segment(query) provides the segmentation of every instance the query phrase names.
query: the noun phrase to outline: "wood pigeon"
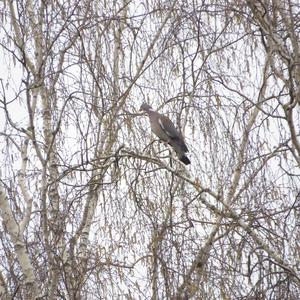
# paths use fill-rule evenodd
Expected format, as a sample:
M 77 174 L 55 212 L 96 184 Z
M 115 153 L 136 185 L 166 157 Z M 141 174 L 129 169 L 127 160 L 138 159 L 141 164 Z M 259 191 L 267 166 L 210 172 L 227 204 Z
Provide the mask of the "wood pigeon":
M 183 137 L 175 127 L 171 120 L 166 116 L 163 115 L 152 109 L 153 108 L 149 105 L 145 103 L 141 105 L 140 110 L 144 111 L 148 114 L 151 126 L 152 132 L 161 140 L 167 143 L 172 146 L 176 153 L 180 161 L 187 165 L 191 163 L 187 156 L 184 154 L 189 151 L 184 141 Z

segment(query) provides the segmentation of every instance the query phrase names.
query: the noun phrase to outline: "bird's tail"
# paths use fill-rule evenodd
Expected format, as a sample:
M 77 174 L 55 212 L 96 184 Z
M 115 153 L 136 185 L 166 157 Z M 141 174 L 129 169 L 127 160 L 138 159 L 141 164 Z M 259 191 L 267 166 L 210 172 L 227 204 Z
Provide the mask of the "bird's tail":
M 187 156 L 183 154 L 183 155 L 178 159 L 186 165 L 192 164 L 191 163 L 191 162 Z
M 174 142 L 170 144 L 174 144 L 175 141 L 176 146 L 180 148 L 180 151 L 184 152 L 188 152 L 188 149 L 183 139 L 178 137 L 174 138 L 172 138 L 172 142 Z

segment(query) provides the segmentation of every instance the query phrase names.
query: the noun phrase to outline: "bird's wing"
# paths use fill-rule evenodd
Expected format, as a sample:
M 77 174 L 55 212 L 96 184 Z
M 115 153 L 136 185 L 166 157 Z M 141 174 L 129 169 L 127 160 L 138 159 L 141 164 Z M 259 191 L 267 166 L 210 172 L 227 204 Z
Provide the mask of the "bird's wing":
M 169 138 L 169 143 L 176 151 L 177 152 L 183 151 L 184 152 L 188 152 L 188 149 L 181 134 L 179 133 L 172 122 L 168 117 L 161 115 L 158 119 L 159 124 L 161 128 L 164 132 Z
M 161 128 L 169 138 L 173 139 L 177 139 L 177 138 L 181 139 L 181 135 L 180 134 L 175 127 L 171 120 L 167 117 L 163 115 L 160 115 L 158 119 L 159 124 Z

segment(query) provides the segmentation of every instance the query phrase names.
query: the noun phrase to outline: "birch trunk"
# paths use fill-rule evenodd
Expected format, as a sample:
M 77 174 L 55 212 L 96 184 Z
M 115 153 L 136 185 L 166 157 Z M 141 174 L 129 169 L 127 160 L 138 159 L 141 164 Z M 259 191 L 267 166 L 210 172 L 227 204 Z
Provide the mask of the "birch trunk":
M 9 234 L 14 247 L 15 252 L 22 271 L 23 276 L 22 282 L 24 286 L 25 294 L 24 296 L 26 300 L 36 299 L 39 294 L 39 290 L 37 286 L 37 281 L 35 277 L 34 270 L 29 257 L 20 228 L 16 221 L 15 221 L 13 213 L 9 204 L 9 201 L 2 183 L 0 183 L 0 212 L 2 220 L 2 224 Z

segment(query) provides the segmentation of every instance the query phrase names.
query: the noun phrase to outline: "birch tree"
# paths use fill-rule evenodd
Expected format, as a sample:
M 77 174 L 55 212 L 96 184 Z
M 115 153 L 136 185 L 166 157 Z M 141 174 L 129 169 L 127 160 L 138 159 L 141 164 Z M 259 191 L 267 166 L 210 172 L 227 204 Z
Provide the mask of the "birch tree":
M 299 169 L 300 165 L 299 116 L 299 25 L 300 7 L 297 1 L 120 1 L 90 0 L 65 2 L 20 0 L 1 2 L 0 59 L 4 67 L 0 74 L 1 107 L 0 118 L 1 160 L 0 193 L 0 299 L 282 299 L 300 299 L 299 248 Z M 173 156 L 172 149 L 152 136 L 147 118 L 138 109 L 144 101 L 170 117 L 185 137 L 192 165 L 185 167 Z

